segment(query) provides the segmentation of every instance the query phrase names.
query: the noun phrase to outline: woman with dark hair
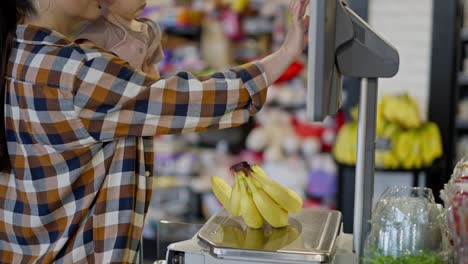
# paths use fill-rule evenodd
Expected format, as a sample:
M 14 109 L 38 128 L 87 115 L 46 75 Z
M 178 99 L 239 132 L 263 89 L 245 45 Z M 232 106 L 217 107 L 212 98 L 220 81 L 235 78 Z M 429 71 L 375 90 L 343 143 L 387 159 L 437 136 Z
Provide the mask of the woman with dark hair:
M 80 23 L 97 18 L 100 14 L 98 0 L 1 0 L 0 5 L 0 43 L 1 51 L 0 94 L 4 103 L 0 114 L 4 121 L 0 130 L 1 147 L 0 202 L 0 263 L 131 263 L 135 261 L 144 221 L 151 195 L 152 180 L 149 176 L 153 167 L 152 136 L 163 134 L 203 131 L 237 126 L 246 122 L 250 116 L 260 110 L 265 100 L 268 84 L 276 80 L 303 49 L 305 24 L 303 19 L 308 0 L 291 1 L 292 25 L 281 49 L 263 59 L 206 77 L 196 77 L 184 71 L 170 77 L 157 79 L 133 68 L 125 61 L 98 47 L 78 45 L 71 41 Z

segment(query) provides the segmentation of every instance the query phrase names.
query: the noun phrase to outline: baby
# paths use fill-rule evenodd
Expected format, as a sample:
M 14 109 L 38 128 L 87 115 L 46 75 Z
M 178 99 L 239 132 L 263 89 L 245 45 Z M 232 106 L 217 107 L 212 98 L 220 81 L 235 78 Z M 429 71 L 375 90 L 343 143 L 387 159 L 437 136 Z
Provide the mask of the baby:
M 102 14 L 100 18 L 86 25 L 76 39 L 76 43 L 90 43 L 113 52 L 121 58 L 129 62 L 130 65 L 148 74 L 158 77 L 160 77 L 156 64 L 163 59 L 163 53 L 161 45 L 161 31 L 158 25 L 152 21 L 148 19 L 139 18 L 141 15 L 146 5 L 146 0 L 99 0 L 102 10 Z

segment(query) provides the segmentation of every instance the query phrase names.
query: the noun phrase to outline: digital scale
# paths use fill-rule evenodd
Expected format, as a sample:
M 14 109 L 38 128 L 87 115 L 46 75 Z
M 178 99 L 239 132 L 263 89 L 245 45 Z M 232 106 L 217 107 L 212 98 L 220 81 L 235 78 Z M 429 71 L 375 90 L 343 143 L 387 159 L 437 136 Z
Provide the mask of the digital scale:
M 175 264 L 238 264 L 251 262 L 260 264 L 273 263 L 301 264 L 308 263 L 357 263 L 357 258 L 352 250 L 352 236 L 340 233 L 341 227 L 341 212 L 328 210 L 305 209 L 301 212 L 290 216 L 289 225 L 283 228 L 277 229 L 267 226 L 262 229 L 249 229 L 240 217 L 234 217 L 224 210 L 213 216 L 199 231 L 192 239 L 169 245 L 165 262 L 158 263 Z

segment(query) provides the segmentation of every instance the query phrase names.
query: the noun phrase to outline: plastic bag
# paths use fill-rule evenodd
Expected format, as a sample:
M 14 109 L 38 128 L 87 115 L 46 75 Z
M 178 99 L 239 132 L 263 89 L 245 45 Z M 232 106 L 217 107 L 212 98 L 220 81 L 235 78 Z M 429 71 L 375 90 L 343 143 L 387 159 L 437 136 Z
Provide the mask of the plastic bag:
M 396 261 L 395 263 L 446 263 L 448 245 L 446 235 L 446 222 L 445 211 L 441 205 L 436 204 L 431 190 L 426 188 L 398 187 L 392 187 L 385 191 L 376 205 L 371 221 L 371 229 L 367 237 L 365 251 L 365 257 L 368 263 L 394 263 L 392 261 Z

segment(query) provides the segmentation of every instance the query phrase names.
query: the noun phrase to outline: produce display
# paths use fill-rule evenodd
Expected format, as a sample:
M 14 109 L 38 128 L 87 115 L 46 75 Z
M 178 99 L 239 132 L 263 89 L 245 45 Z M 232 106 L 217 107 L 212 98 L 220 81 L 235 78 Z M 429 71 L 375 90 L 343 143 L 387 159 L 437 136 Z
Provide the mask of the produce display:
M 441 257 L 433 253 L 429 252 L 424 252 L 417 255 L 406 255 L 399 257 L 386 256 L 377 250 L 371 258 L 368 258 L 366 263 L 371 264 L 440 264 L 444 263 Z
M 231 169 L 234 173 L 235 177 L 235 185 L 232 187 L 220 177 L 212 176 L 212 188 L 213 192 L 219 201 L 228 212 L 234 216 L 241 216 L 248 227 L 256 229 L 263 227 L 265 222 L 273 227 L 278 228 L 284 227 L 288 225 L 289 213 L 295 213 L 301 210 L 303 202 L 297 193 L 285 187 L 268 177 L 264 171 L 257 165 L 250 166 L 247 162 L 242 162 L 231 167 Z
M 434 161 L 442 156 L 443 152 L 443 148 L 439 128 L 435 123 L 422 121 L 420 115 L 417 104 L 412 98 L 405 94 L 396 96 L 385 96 L 379 103 L 377 112 L 376 135 L 375 164 L 377 168 L 386 169 L 419 169 L 431 166 Z M 336 161 L 348 165 L 355 165 L 356 161 L 357 141 L 357 132 L 358 128 L 357 119 L 357 108 L 352 112 L 353 120 L 342 127 L 338 134 L 336 142 L 333 149 L 333 155 Z

